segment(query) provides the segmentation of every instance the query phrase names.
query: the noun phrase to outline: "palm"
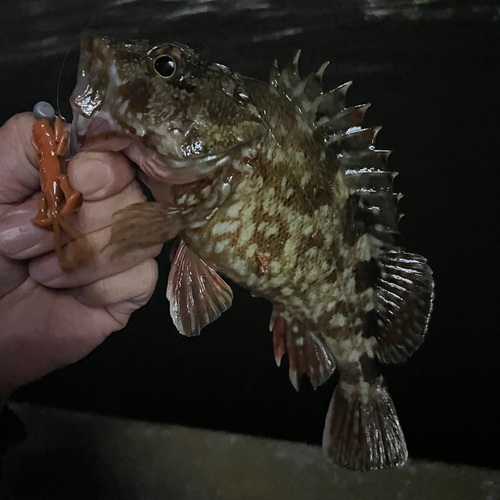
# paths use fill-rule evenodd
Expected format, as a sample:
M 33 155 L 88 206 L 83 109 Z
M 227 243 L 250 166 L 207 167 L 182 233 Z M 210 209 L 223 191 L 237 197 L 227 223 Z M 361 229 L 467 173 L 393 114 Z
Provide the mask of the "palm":
M 157 275 L 156 264 L 152 258 L 159 252 L 160 247 L 134 252 L 116 259 L 111 258 L 111 249 L 101 251 L 109 239 L 112 214 L 119 209 L 144 199 L 139 187 L 134 180 L 134 172 L 126 159 L 117 154 L 105 153 L 83 153 L 71 160 L 69 172 L 70 180 L 84 195 L 84 204 L 70 220 L 84 234 L 86 243 L 94 252 L 94 258 L 80 263 L 70 270 L 62 270 L 53 249 L 53 236 L 50 231 L 35 226 L 30 222 L 37 210 L 38 177 L 30 142 L 32 115 L 25 114 L 16 116 L 0 129 L 0 394 L 8 392 L 53 370 L 81 359 L 103 341 L 106 336 L 124 326 L 133 311 L 147 302 L 153 290 Z

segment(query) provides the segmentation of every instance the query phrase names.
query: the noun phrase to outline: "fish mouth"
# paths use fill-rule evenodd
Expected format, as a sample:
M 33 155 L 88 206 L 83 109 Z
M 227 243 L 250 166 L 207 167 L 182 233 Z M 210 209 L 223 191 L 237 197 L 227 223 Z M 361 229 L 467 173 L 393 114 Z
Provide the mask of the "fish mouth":
M 240 144 L 228 150 L 218 154 L 181 158 L 163 155 L 152 149 L 147 147 L 138 135 L 126 131 L 111 115 L 105 105 L 92 117 L 85 117 L 72 95 L 71 102 L 74 116 L 71 131 L 71 155 L 81 151 L 108 151 L 121 152 L 140 168 L 142 181 L 149 178 L 157 182 L 172 184 L 185 184 L 216 175 L 220 168 L 235 159 L 240 159 L 246 155 L 245 150 L 250 144 Z

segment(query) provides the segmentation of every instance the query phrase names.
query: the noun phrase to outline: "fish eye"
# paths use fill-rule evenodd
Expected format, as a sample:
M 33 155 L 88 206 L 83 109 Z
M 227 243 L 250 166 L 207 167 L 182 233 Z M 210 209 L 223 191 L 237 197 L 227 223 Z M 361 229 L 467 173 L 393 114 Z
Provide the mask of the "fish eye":
M 170 79 L 176 74 L 177 66 L 176 61 L 171 56 L 163 54 L 157 57 L 154 61 L 153 66 L 157 74 L 161 77 L 165 79 Z

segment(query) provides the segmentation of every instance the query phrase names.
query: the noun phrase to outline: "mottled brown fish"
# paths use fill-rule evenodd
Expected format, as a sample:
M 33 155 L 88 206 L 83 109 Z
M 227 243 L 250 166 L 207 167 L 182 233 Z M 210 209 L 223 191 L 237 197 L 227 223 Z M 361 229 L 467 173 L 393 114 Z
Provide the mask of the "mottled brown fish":
M 152 47 L 143 41 L 127 43 L 87 33 L 83 35 L 78 84 L 71 99 L 75 114 L 72 140 L 90 150 L 120 150 L 140 167 L 140 177 L 151 190 L 157 202 L 135 204 L 121 211 L 110 241 L 121 252 L 176 239 L 167 291 L 172 319 L 182 335 L 194 336 L 231 306 L 232 292 L 220 275 L 226 276 L 274 304 L 271 322 L 276 363 L 288 352 L 291 382 L 297 390 L 302 374 L 307 374 L 315 388 L 326 381 L 337 366 L 340 376 L 326 419 L 323 448 L 337 464 L 353 469 L 368 470 L 404 464 L 407 459 L 406 443 L 390 396 L 387 391 L 380 371 L 382 364 L 403 362 L 423 343 L 434 298 L 432 273 L 423 257 L 406 252 L 394 242 L 399 218 L 392 186 L 395 174 L 385 168 L 389 153 L 373 147 L 378 128 L 364 128 L 363 119 L 367 104 L 346 108 L 345 95 L 350 82 L 328 92 L 322 91 L 321 78 L 326 65 L 303 80 L 297 72 L 298 55 L 291 66 L 280 72 L 275 62 L 269 84 L 242 76 L 222 65 L 203 62 L 190 47 L 174 42 Z

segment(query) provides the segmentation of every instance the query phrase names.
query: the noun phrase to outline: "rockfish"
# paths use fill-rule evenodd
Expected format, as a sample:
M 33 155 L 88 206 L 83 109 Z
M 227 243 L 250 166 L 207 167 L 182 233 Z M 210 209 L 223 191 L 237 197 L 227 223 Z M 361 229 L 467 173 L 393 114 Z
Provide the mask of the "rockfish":
M 151 46 L 145 41 L 124 42 L 84 32 L 82 42 L 78 82 L 71 98 L 74 115 L 72 143 L 89 150 L 120 150 L 140 168 L 139 178 L 149 187 L 156 201 L 134 204 L 119 212 L 110 242 L 120 253 L 176 239 L 167 289 L 171 316 L 179 332 L 188 336 L 199 335 L 202 328 L 219 317 L 232 303 L 232 293 L 221 274 L 274 304 L 270 323 L 277 365 L 288 352 L 290 380 L 297 390 L 302 374 L 307 374 L 314 388 L 326 382 L 337 366 L 340 376 L 327 414 L 323 440 L 324 451 L 339 465 L 360 471 L 402 465 L 407 459 L 407 448 L 399 420 L 380 371 L 383 364 L 403 362 L 423 343 L 433 302 L 433 273 L 422 256 L 407 252 L 395 243 L 398 222 L 397 197 L 392 188 L 395 173 L 386 169 L 389 151 L 375 149 L 374 141 L 379 129 L 363 127 L 363 118 L 368 105 L 346 107 L 345 94 L 351 82 L 324 93 L 321 82 L 325 65 L 303 80 L 298 73 L 298 56 L 282 72 L 275 61 L 268 83 L 245 77 L 220 64 L 203 61 L 191 48 L 177 42 Z

